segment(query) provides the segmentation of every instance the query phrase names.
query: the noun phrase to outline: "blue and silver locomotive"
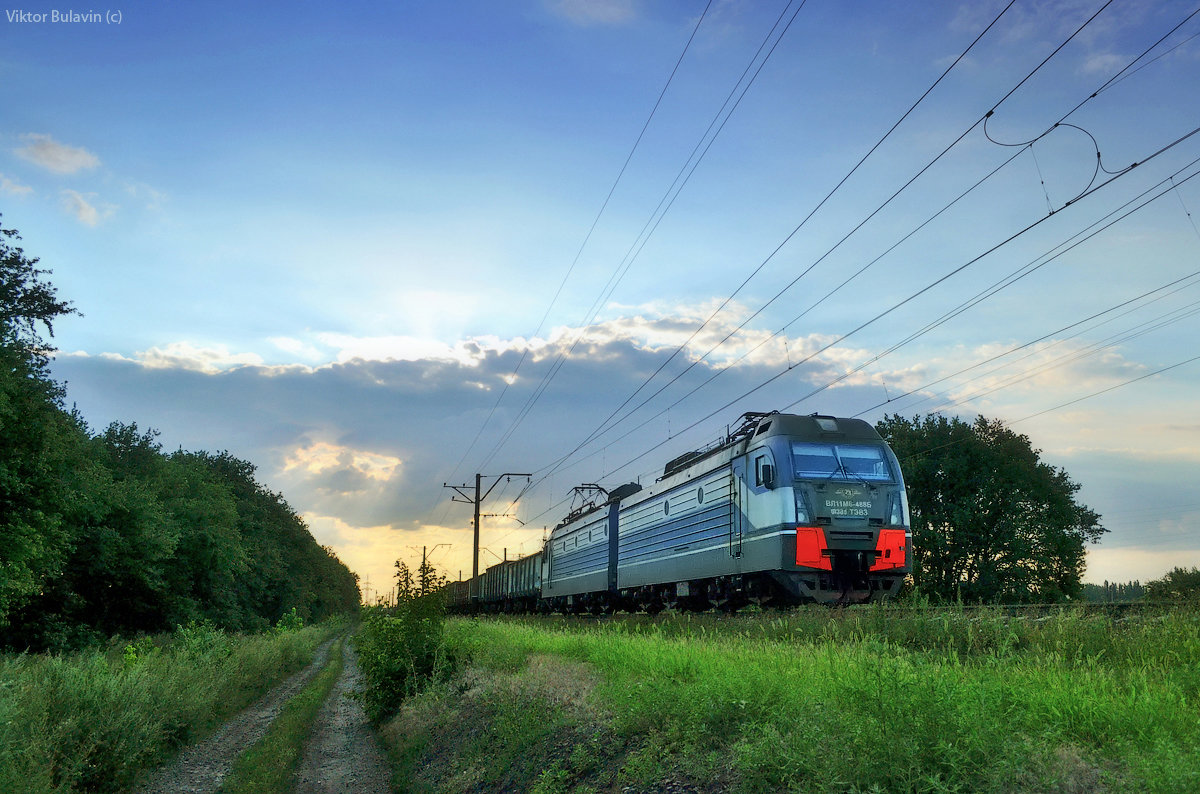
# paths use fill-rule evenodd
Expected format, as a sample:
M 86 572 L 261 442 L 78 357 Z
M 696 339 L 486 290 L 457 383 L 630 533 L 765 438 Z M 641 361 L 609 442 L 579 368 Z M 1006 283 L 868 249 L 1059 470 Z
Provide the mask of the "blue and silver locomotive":
M 618 609 L 656 611 L 663 608 L 735 608 L 750 603 L 859 602 L 895 594 L 911 569 L 911 535 L 906 494 L 900 467 L 892 451 L 872 426 L 861 420 L 818 415 L 804 416 L 776 413 L 745 413 L 738 427 L 712 446 L 671 459 L 653 485 L 626 484 L 610 491 L 588 485 L 592 497 L 556 526 L 539 554 L 489 568 L 476 583 L 457 583 L 450 588 L 451 606 L 467 608 L 598 612 Z

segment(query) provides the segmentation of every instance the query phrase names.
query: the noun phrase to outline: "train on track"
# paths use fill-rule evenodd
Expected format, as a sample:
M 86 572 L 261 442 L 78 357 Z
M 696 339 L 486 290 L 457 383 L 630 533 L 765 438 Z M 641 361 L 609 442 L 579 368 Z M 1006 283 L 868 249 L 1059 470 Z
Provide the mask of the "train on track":
M 653 485 L 625 484 L 610 490 L 592 484 L 575 489 L 585 500 L 553 528 L 541 551 L 521 559 L 497 564 L 472 579 L 447 585 L 448 608 L 455 611 L 599 613 L 618 610 L 655 612 L 664 609 L 735 609 L 749 604 L 856 603 L 895 595 L 911 570 L 912 548 L 907 496 L 899 463 L 889 446 L 871 425 L 859 419 L 775 413 L 744 413 L 736 427 L 715 443 L 670 460 Z

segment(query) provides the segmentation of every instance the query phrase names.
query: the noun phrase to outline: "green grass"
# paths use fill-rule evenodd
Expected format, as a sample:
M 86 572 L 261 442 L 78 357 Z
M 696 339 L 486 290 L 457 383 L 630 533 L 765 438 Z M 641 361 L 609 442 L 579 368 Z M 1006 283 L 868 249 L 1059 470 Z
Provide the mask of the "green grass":
M 479 755 L 457 754 L 460 777 L 422 783 L 413 789 L 450 791 L 465 781 L 497 786 L 500 760 L 541 752 L 544 763 L 513 787 L 572 792 L 627 785 L 641 790 L 671 779 L 742 791 L 1130 791 L 1200 791 L 1200 676 L 1200 614 L 1176 610 L 1124 620 L 1069 611 L 1026 620 L 1007 617 L 1000 611 L 877 608 L 724 618 L 686 615 L 653 620 L 641 617 L 606 621 L 448 620 L 448 652 L 470 660 L 477 678 L 491 676 L 491 685 L 427 693 L 412 702 L 406 725 L 424 719 L 436 725 L 426 736 L 402 740 L 399 754 L 415 770 L 429 747 L 439 747 L 438 730 L 459 730 L 436 716 L 473 698 L 470 710 L 486 727 L 454 738 L 460 747 L 476 741 Z M 520 684 L 547 657 L 592 670 L 589 710 L 573 714 L 550 695 L 531 696 Z M 574 757 L 557 736 L 591 740 L 595 751 Z
M 323 670 L 286 704 L 263 738 L 238 758 L 220 790 L 229 794 L 272 794 L 291 791 L 292 779 L 300 761 L 304 745 L 310 734 L 313 722 L 342 671 L 343 664 L 342 647 L 343 640 L 338 640 L 330 652 L 330 659 Z
M 316 646 L 343 626 L 331 623 L 296 631 L 255 635 L 231 635 L 199 625 L 183 629 L 174 635 L 111 648 L 64 655 L 12 655 L 0 657 L 0 791 L 16 794 L 128 790 L 144 771 L 163 762 L 179 748 L 203 736 L 266 692 L 269 688 L 310 661 Z

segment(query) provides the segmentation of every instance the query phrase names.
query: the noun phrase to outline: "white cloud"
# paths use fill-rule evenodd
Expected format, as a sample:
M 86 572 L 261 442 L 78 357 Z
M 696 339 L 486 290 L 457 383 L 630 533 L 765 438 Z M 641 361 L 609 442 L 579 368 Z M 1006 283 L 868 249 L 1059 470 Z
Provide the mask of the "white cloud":
M 457 579 L 460 572 L 469 577 L 471 561 L 471 535 L 467 527 L 449 527 L 412 521 L 403 526 L 385 525 L 366 527 L 351 526 L 337 517 L 310 512 L 301 514 L 318 542 L 335 547 L 339 558 L 360 575 L 360 585 L 365 599 L 373 603 L 376 597 L 389 593 L 395 584 L 395 562 L 402 559 L 415 573 L 424 550 L 434 568 L 449 578 Z M 485 553 L 480 564 L 494 563 Z
M 474 362 L 477 357 L 468 352 L 463 344 L 452 346 L 438 340 L 403 335 L 364 337 L 359 337 L 343 334 L 322 333 L 316 336 L 320 343 L 336 351 L 334 360 L 343 363 L 354 360 L 385 361 L 451 360 L 469 364 Z
M 254 353 L 232 353 L 223 344 L 212 347 L 200 347 L 187 342 L 174 342 L 162 347 L 152 347 L 145 351 L 137 352 L 133 360 L 150 369 L 179 369 L 212 374 L 239 367 L 262 365 L 263 359 Z
M 407 337 L 281 337 L 271 340 L 277 349 L 320 353 L 319 365 L 267 366 L 253 353 L 235 353 L 222 346 L 175 342 L 129 356 L 61 354 L 54 367 L 94 427 L 132 418 L 163 431 L 167 447 L 223 448 L 257 463 L 269 487 L 281 491 L 350 565 L 377 583 L 388 579 L 394 559 L 446 541 L 456 545 L 441 558 L 453 573 L 470 567 L 469 505 L 451 504 L 443 482 L 467 482 L 495 447 L 498 453 L 484 471 L 535 471 L 575 447 L 612 408 L 639 385 L 694 328 L 661 306 L 663 316 L 639 315 L 613 318 L 593 326 L 524 422 L 502 443 L 523 405 L 573 338 L 569 328 L 547 340 L 479 338 L 453 343 Z M 656 477 L 665 460 L 703 443 L 741 411 L 779 409 L 866 359 L 864 350 L 835 350 L 790 372 L 780 382 L 705 419 L 707 412 L 781 371 L 781 361 L 822 347 L 829 339 L 814 334 L 782 343 L 775 339 L 739 365 L 704 362 L 684 382 L 581 451 L 572 463 L 523 497 L 515 511 L 530 529 L 496 517 L 485 522 L 483 562 L 535 550 L 543 527 L 561 517 L 563 496 L 579 481 L 612 484 Z M 1091 489 L 1084 502 L 1104 513 L 1122 502 L 1110 486 L 1139 471 L 1149 482 L 1177 483 L 1195 468 L 1187 449 L 1195 435 L 1190 414 L 1154 414 L 1140 424 L 1082 407 L 1020 428 L 1042 449 L 1090 448 L 1066 459 L 1072 478 Z M 882 383 L 892 393 L 958 368 L 981 352 L 964 346 L 936 359 L 890 363 L 889 370 L 871 369 L 789 411 L 849 414 L 885 399 Z M 1162 575 L 1163 557 L 1146 558 L 1140 566 L 1121 567 L 1121 554 L 1093 556 L 1089 580 Z M 506 493 L 498 487 L 488 512 L 507 513 L 524 483 L 514 483 Z M 681 406 L 662 413 L 664 406 L 723 367 L 725 371 Z M 498 407 L 495 395 L 526 349 L 533 351 Z M 1160 468 L 1129 463 L 1148 457 L 1147 447 L 1179 454 Z M 1153 550 L 1195 546 L 1177 531 Z M 734 320 L 714 323 L 713 334 L 725 334 L 736 325 Z M 1011 402 L 987 415 L 1012 418 Z M 1038 398 L 1041 408 L 1054 400 L 1046 384 Z M 1108 539 L 1116 545 L 1123 526 L 1114 523 Z M 697 341 L 686 356 L 693 359 L 703 347 Z M 1063 461 L 1047 452 L 1046 460 L 1057 466 Z M 752 342 L 767 332 L 746 331 Z
M 301 357 L 311 362 L 320 360 L 325 355 L 323 351 L 312 345 L 301 340 L 290 337 L 272 337 L 267 340 L 280 349 L 294 356 Z
M 85 196 L 74 190 L 67 189 L 62 191 L 63 203 L 64 207 L 82 223 L 93 228 L 114 214 L 116 208 L 111 205 L 104 205 L 97 207 L 93 202 L 96 196 L 92 193 Z
M 30 133 L 20 137 L 28 144 L 15 152 L 24 159 L 58 174 L 73 174 L 79 171 L 94 168 L 100 164 L 99 159 L 92 153 L 82 148 L 65 145 L 54 140 L 50 135 Z
M 577 25 L 583 26 L 598 25 L 621 25 L 633 19 L 635 12 L 633 0 L 550 0 L 547 5 L 553 12 Z
M 362 450 L 322 441 L 318 441 L 305 446 L 295 448 L 286 458 L 283 471 L 299 470 L 312 474 L 324 474 L 332 470 L 350 469 L 370 480 L 385 482 L 390 480 L 397 474 L 402 461 L 399 457 Z
M 10 195 L 20 196 L 29 194 L 33 192 L 31 187 L 19 184 L 0 172 L 0 193 Z

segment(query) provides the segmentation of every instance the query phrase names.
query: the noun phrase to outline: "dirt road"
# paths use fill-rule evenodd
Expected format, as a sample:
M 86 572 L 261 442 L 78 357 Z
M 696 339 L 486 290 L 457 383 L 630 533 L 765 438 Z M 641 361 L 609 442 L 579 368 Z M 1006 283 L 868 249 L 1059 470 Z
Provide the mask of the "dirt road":
M 360 706 L 348 694 L 358 685 L 359 675 L 354 653 L 347 641 L 343 644 L 344 664 L 342 672 L 317 718 L 298 773 L 295 791 L 310 794 L 330 792 L 359 792 L 370 794 L 389 792 L 390 769 Z M 197 794 L 217 791 L 238 757 L 262 737 L 289 699 L 300 691 L 326 665 L 332 643 L 332 639 L 319 646 L 310 665 L 285 681 L 228 722 L 209 738 L 184 750 L 173 762 L 157 770 L 138 791 L 142 794 Z
M 359 702 L 349 695 L 359 686 L 360 678 L 356 657 L 350 643 L 343 645 L 344 665 L 340 676 L 319 714 L 297 775 L 296 794 L 330 794 L 337 793 L 385 794 L 390 791 L 390 768 Z

